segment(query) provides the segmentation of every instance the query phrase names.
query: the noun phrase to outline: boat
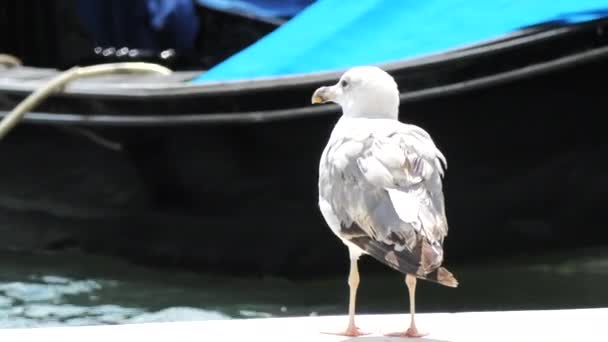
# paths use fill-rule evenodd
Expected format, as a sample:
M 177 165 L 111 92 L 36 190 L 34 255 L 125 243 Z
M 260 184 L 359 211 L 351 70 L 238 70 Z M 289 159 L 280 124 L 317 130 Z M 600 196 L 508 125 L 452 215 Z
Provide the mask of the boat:
M 239 60 L 267 56 L 274 44 L 289 42 L 289 31 L 302 32 L 301 25 L 312 22 L 337 0 L 320 0 L 283 23 L 245 17 L 254 25 L 270 25 L 258 41 L 204 71 L 157 57 L 154 61 L 174 67 L 172 75 L 132 74 L 109 75 L 75 81 L 37 106 L 0 143 L 0 215 L 2 219 L 0 248 L 27 251 L 79 251 L 124 257 L 140 263 L 234 274 L 274 274 L 291 276 L 332 273 L 346 268 L 346 250 L 327 228 L 317 207 L 317 172 L 319 156 L 340 113 L 336 105 L 310 106 L 310 96 L 316 87 L 334 82 L 348 65 L 316 65 L 316 71 L 306 71 L 308 63 L 281 64 L 281 51 L 275 63 L 260 63 L 260 68 L 244 68 Z M 608 146 L 600 120 L 606 109 L 603 78 L 608 66 L 608 10 L 595 7 L 569 16 L 550 16 L 490 37 L 435 51 L 415 51 L 411 56 L 376 63 L 366 55 L 348 59 L 349 64 L 367 61 L 380 66 L 394 76 L 401 90 L 401 119 L 427 129 L 448 159 L 445 191 L 450 232 L 446 242 L 446 259 L 455 262 L 523 253 L 542 253 L 550 249 L 598 245 L 608 242 L 602 205 L 608 186 L 604 180 L 608 164 L 603 158 Z M 72 65 L 52 66 L 18 65 L 0 69 L 0 116 L 6 116 L 18 103 Z M 357 18 L 374 17 L 373 11 L 398 2 L 365 0 L 372 7 L 355 9 Z M 105 48 L 96 50 L 103 62 Z M 134 54 L 133 61 L 151 57 Z M 90 65 L 101 60 L 88 59 Z

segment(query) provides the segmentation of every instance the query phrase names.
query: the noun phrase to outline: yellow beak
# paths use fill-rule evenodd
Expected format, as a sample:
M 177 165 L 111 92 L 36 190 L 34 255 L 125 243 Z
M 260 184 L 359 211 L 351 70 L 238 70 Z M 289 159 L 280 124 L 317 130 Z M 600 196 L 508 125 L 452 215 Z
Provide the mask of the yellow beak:
M 313 94 L 311 100 L 312 104 L 318 104 L 325 103 L 332 100 L 331 91 L 330 92 L 330 87 L 324 87 L 326 86 L 318 88 Z

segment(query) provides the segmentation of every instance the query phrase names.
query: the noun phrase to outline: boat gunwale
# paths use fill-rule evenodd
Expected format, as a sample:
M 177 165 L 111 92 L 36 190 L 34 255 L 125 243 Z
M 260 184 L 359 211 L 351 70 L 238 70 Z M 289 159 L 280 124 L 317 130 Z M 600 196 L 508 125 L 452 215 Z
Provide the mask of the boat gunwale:
M 111 126 L 120 127 L 135 126 L 142 127 L 175 126 L 209 124 L 245 124 L 266 122 L 285 119 L 298 119 L 338 113 L 339 107 L 334 104 L 325 104 L 318 106 L 311 106 L 242 112 L 225 112 L 203 113 L 175 114 L 170 115 L 162 114 L 129 115 L 93 114 L 34 112 L 27 113 L 24 118 L 25 122 L 40 124 L 90 126 Z M 604 58 L 608 58 L 608 46 L 601 47 L 545 62 L 531 65 L 521 68 L 478 78 L 411 92 L 402 92 L 399 100 L 403 103 L 428 100 L 435 97 L 452 95 L 490 86 L 494 86 L 513 81 L 529 78 L 549 72 L 574 67 L 582 63 L 591 62 Z M 8 111 L 0 111 L 0 118 L 6 116 Z

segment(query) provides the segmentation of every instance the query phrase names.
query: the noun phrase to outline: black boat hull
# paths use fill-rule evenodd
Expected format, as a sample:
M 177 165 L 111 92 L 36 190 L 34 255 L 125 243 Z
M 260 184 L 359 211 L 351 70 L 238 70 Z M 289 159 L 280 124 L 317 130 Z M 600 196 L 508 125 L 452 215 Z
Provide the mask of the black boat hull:
M 317 161 L 338 114 L 333 106 L 334 115 L 314 115 L 262 123 L 210 126 L 202 124 L 157 126 L 68 128 L 63 126 L 26 124 L 17 128 L 0 144 L 1 228 L 0 248 L 28 250 L 59 250 L 77 248 L 89 252 L 121 256 L 147 263 L 229 273 L 317 274 L 346 269 L 346 249 L 325 225 L 317 207 Z M 450 233 L 445 241 L 447 262 L 525 252 L 542 252 L 552 248 L 595 245 L 608 242 L 605 204 L 608 144 L 602 122 L 607 102 L 602 79 L 608 70 L 608 59 L 603 58 L 536 75 L 435 97 L 403 100 L 400 119 L 421 126 L 430 132 L 449 160 L 445 189 Z M 119 144 L 118 150 L 86 138 L 91 131 Z

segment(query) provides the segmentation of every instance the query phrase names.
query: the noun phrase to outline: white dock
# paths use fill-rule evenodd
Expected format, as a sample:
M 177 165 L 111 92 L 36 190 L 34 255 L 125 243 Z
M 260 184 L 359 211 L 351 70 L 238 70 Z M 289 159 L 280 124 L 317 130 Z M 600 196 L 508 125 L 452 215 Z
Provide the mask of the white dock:
M 420 331 L 429 333 L 426 337 L 419 339 L 407 339 L 383 336 L 383 334 L 402 330 L 407 327 L 409 316 L 405 314 L 393 315 L 358 315 L 358 324 L 362 330 L 373 334 L 356 338 L 323 334 L 324 331 L 332 332 L 345 328 L 346 316 L 333 316 L 282 318 L 153 323 L 99 326 L 67 327 L 0 330 L 0 342 L 14 341 L 25 342 L 31 341 L 92 342 L 147 341 L 197 342 L 226 341 L 308 342 L 335 342 L 340 341 L 359 342 L 403 341 L 456 342 L 497 341 L 519 342 L 530 341 L 539 342 L 608 341 L 608 308 L 567 310 L 449 313 L 417 314 L 417 324 Z

